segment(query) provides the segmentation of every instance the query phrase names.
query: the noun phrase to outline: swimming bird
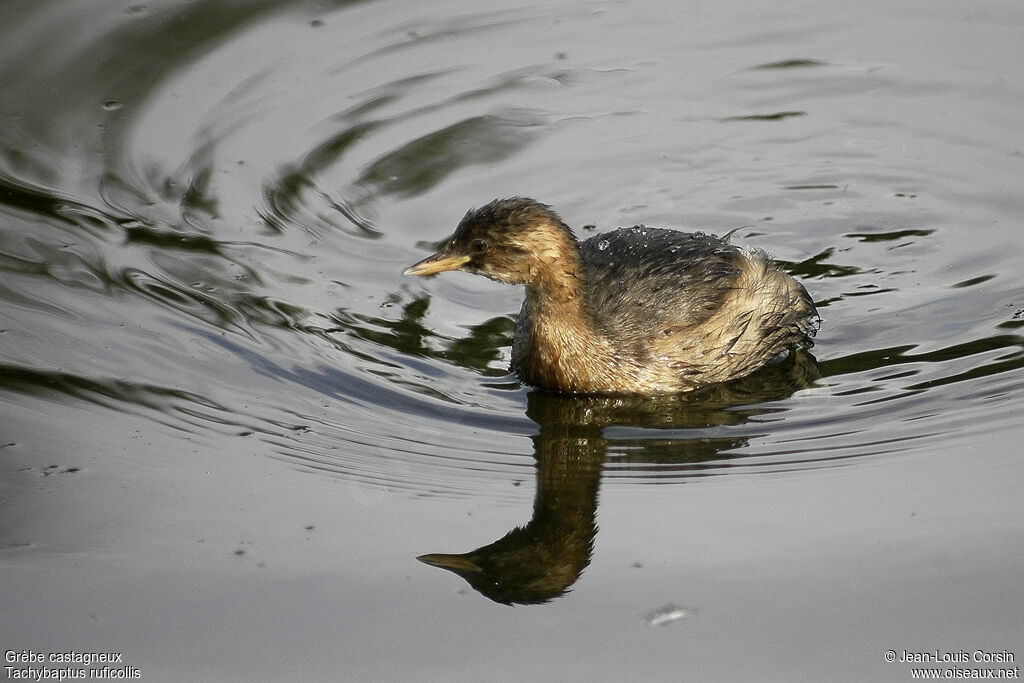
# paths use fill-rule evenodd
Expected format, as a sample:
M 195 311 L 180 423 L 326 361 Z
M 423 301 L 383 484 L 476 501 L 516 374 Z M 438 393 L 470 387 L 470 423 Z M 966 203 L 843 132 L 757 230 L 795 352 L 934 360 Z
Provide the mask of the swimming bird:
M 439 251 L 406 269 L 404 274 L 423 276 L 455 270 L 478 274 L 503 283 L 525 285 L 525 299 L 516 323 L 512 348 L 512 368 L 524 382 L 554 391 L 578 393 L 659 395 L 686 392 L 741 377 L 784 355 L 792 346 L 808 344 L 818 325 L 817 309 L 803 286 L 772 263 L 766 252 L 732 245 L 729 239 L 699 232 L 689 233 L 640 225 L 599 234 L 581 242 L 553 209 L 532 198 L 498 199 L 467 213 Z

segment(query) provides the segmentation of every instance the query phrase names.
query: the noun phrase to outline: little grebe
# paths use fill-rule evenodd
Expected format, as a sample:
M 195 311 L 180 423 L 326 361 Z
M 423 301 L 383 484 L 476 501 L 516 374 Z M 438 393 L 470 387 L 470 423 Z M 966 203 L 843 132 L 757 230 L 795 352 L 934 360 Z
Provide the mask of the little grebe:
M 551 208 L 526 197 L 495 200 L 467 213 L 440 251 L 408 268 L 404 274 L 425 276 L 453 269 L 479 274 L 498 281 L 526 285 L 526 296 L 516 325 L 512 350 L 512 368 L 528 384 L 565 392 L 654 395 L 684 392 L 747 375 L 815 333 L 818 313 L 802 284 L 772 265 L 765 252 L 739 248 L 716 236 L 639 226 L 597 235 L 580 243 L 569 228 Z

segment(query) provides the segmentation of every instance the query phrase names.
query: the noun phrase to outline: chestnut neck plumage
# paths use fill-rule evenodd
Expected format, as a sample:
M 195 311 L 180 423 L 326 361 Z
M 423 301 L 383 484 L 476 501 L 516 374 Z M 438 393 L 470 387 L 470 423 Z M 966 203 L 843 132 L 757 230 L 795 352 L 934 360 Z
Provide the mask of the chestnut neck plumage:
M 585 274 L 578 246 L 571 232 L 563 226 L 546 226 L 535 233 L 536 239 L 528 246 L 536 257 L 530 267 L 529 279 L 526 283 L 526 296 L 520 316 L 513 353 L 518 369 L 530 382 L 543 386 L 574 386 L 580 384 L 595 360 L 605 355 L 608 343 L 596 331 L 594 323 L 584 305 Z

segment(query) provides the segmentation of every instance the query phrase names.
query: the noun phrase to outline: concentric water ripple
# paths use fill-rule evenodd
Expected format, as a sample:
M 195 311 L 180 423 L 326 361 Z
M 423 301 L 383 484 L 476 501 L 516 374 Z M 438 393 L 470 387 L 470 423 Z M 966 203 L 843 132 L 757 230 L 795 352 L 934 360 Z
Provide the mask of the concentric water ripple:
M 10 79 L 0 196 L 5 217 L 0 252 L 6 308 L 3 384 L 6 390 L 127 410 L 191 434 L 233 434 L 268 445 L 271 456 L 304 470 L 419 493 L 464 495 L 528 477 L 549 425 L 571 425 L 575 447 L 604 455 L 607 479 L 664 484 L 712 474 L 849 466 L 861 458 L 897 457 L 1012 425 L 1024 349 L 1019 330 L 1024 291 L 1015 281 L 1020 241 L 1008 248 L 998 222 L 1017 219 L 1019 204 L 964 182 L 982 169 L 1014 168 L 1015 161 L 993 145 L 940 137 L 897 114 L 910 100 L 948 101 L 949 87 L 918 73 L 819 59 L 750 60 L 726 75 L 753 91 L 751 104 L 691 99 L 657 110 L 673 88 L 665 63 L 640 64 L 620 45 L 597 57 L 584 50 L 537 50 L 561 19 L 598 31 L 617 9 L 581 12 L 536 9 L 413 17 L 353 4 L 313 14 L 309 5 L 254 4 L 237 16 L 210 2 L 201 7 L 128 9 L 87 41 L 62 45 L 44 61 L 32 44 L 8 43 L 5 60 L 35 60 L 62 92 L 60 108 L 24 78 Z M 605 229 L 638 221 L 721 231 L 743 224 L 737 239 L 775 252 L 816 298 L 825 322 L 814 353 L 719 391 L 661 401 L 560 397 L 529 391 L 507 374 L 508 348 L 520 292 L 458 275 L 425 282 L 403 280 L 400 270 L 443 237 L 468 205 L 505 193 L 536 194 L 560 208 L 571 223 Z M 189 33 L 190 49 L 118 72 L 117 52 L 184 21 L 208 25 L 208 33 Z M 856 134 L 839 139 L 819 113 L 859 95 L 882 90 L 895 113 L 850 113 Z M 103 93 L 73 87 L 85 63 L 117 76 Z M 977 91 L 1008 114 L 1020 89 L 1008 83 Z M 746 149 L 754 139 L 761 150 L 802 150 L 803 161 L 772 163 Z M 77 15 L 64 9 L 24 20 L 57 30 Z M 921 151 L 916 159 L 899 154 L 890 144 L 899 131 Z M 934 156 L 958 157 L 962 166 L 934 174 Z M 517 47 L 499 56 L 487 49 L 496 34 Z M 727 52 L 735 48 L 709 40 L 704 49 Z M 596 136 L 613 142 L 594 148 L 582 143 Z M 635 145 L 640 127 L 656 131 Z

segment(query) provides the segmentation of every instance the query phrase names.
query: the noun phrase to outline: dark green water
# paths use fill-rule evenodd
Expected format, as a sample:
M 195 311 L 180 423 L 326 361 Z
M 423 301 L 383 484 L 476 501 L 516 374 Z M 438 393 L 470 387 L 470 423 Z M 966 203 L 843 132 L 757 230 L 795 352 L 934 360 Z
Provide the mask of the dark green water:
M 775 3 L 559 3 L 540 5 L 368 2 L 20 2 L 0 3 L 0 643 L 6 652 L 115 651 L 145 679 L 638 679 L 907 680 L 912 664 L 885 661 L 885 651 L 1016 651 L 1022 641 L 1024 309 L 1020 123 L 1024 10 L 1015 3 Z M 580 234 L 640 223 L 723 233 L 740 225 L 734 241 L 768 250 L 808 287 L 824 319 L 812 354 L 700 396 L 639 400 L 558 397 L 530 390 L 508 374 L 509 342 L 522 291 L 458 273 L 421 281 L 400 274 L 450 231 L 468 207 L 508 195 L 532 195 L 554 206 Z M 468 583 L 415 557 L 471 551 L 486 571 Z

